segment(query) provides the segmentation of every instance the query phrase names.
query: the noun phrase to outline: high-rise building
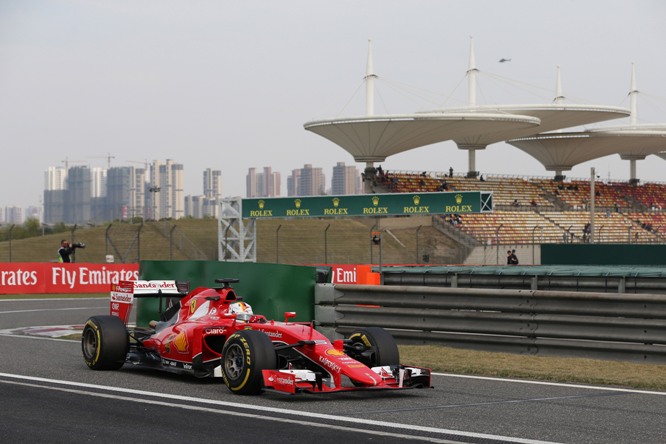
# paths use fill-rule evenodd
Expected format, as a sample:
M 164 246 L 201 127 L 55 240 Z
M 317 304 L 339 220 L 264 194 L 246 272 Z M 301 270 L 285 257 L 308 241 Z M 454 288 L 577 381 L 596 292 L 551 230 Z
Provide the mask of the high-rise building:
M 197 219 L 205 217 L 204 208 L 204 201 L 206 200 L 205 196 L 201 195 L 187 195 L 185 198 L 185 212 L 186 216 L 191 217 Z
M 44 207 L 43 220 L 46 223 L 64 222 L 65 218 L 65 197 L 67 193 L 66 189 L 67 169 L 63 167 L 49 167 L 44 175 L 44 188 L 43 203 Z
M 184 168 L 183 164 L 171 164 L 171 173 L 173 182 L 172 193 L 172 210 L 169 216 L 175 219 L 180 219 L 185 216 L 184 207 Z
M 133 203 L 131 199 L 131 191 L 134 178 L 134 167 L 113 167 L 108 169 L 106 177 L 106 196 L 103 215 L 104 217 L 100 220 L 125 220 L 131 217 L 130 208 Z
M 298 182 L 298 195 L 302 196 L 325 195 L 325 177 L 322 168 L 313 168 L 311 164 L 305 164 L 303 168 L 300 169 L 300 176 Z
M 222 174 L 220 170 L 213 170 L 209 168 L 203 171 L 203 193 L 204 197 L 211 199 L 219 199 L 222 194 L 222 187 L 221 178 Z
M 246 197 L 251 198 L 258 197 L 257 190 L 257 177 L 256 168 L 253 167 L 248 169 L 248 173 L 246 176 Z
M 44 190 L 64 190 L 66 185 L 67 171 L 64 167 L 48 167 L 48 168 L 44 175 Z
M 275 197 L 280 196 L 281 176 L 279 172 L 273 172 L 271 167 L 265 167 L 262 176 L 262 197 Z
M 92 176 L 90 168 L 86 166 L 77 166 L 69 168 L 67 175 L 66 185 L 65 206 L 65 212 L 63 222 L 70 224 L 77 224 L 90 222 L 91 218 Z
M 44 190 L 44 196 L 43 200 L 44 210 L 44 223 L 51 223 L 64 222 L 65 220 L 66 207 L 65 202 L 66 202 L 67 190 L 63 189 L 57 189 L 53 190 Z
M 146 202 L 149 185 L 147 176 L 148 172 L 145 168 L 141 168 L 131 167 L 133 172 L 129 192 L 129 217 L 131 218 L 138 217 L 147 218 L 147 202 Z
M 272 172 L 272 167 L 264 167 L 263 172 L 259 173 L 256 172 L 256 168 L 249 168 L 246 178 L 246 195 L 248 198 L 259 197 L 273 197 L 280 196 L 281 186 L 281 176 L 279 172 Z
M 287 184 L 288 196 L 299 196 L 299 183 L 301 171 L 300 169 L 296 169 L 292 170 L 292 174 L 287 178 Z
M 222 185 L 221 181 L 222 175 L 220 170 L 212 170 L 209 168 L 203 172 L 203 195 L 200 203 L 201 207 L 201 213 L 197 216 L 190 214 L 186 207 L 186 215 L 192 216 L 196 218 L 209 217 L 218 217 L 218 210 L 219 202 L 222 196 Z
M 160 162 L 154 159 L 150 169 L 149 192 L 146 196 L 146 211 L 147 209 L 146 219 L 159 220 L 162 213 L 160 204 L 161 182 L 161 175 L 159 174 Z
M 30 206 L 26 208 L 25 216 L 26 220 L 29 219 L 35 219 L 41 222 L 42 220 L 42 212 L 40 207 L 34 206 Z
M 219 205 L 222 195 L 222 187 L 221 180 L 222 174 L 220 170 L 213 170 L 209 168 L 203 171 L 203 195 L 189 195 L 185 196 L 184 201 L 185 205 L 184 210 L 185 217 L 201 218 L 210 217 L 218 217 L 219 209 Z
M 107 189 L 107 169 L 96 167 L 91 169 L 91 183 L 92 187 L 91 192 L 91 197 L 95 198 L 100 197 L 105 197 Z
M 348 166 L 343 162 L 338 162 L 333 168 L 332 180 L 331 187 L 333 195 L 359 194 L 361 189 L 361 177 L 356 166 Z
M 24 221 L 23 216 L 23 212 L 22 208 L 18 207 L 5 207 L 4 212 L 4 221 L 8 224 L 22 224 Z
M 162 218 L 171 218 L 176 219 L 184 217 L 185 213 L 184 208 L 184 194 L 183 183 L 184 169 L 182 164 L 174 163 L 171 159 L 167 159 L 165 165 L 155 160 L 151 166 L 151 174 L 149 189 L 148 187 L 149 195 L 147 201 L 147 208 L 151 209 L 149 219 L 158 220 Z

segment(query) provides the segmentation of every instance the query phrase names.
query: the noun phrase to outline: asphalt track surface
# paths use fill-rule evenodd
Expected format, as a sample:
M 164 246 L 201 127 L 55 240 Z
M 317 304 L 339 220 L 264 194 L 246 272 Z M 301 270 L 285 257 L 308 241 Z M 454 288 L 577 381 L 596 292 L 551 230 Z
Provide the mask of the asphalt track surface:
M 199 380 L 194 378 L 124 367 L 120 371 L 98 372 L 89 370 L 81 359 L 80 342 L 21 334 L 22 327 L 80 325 L 91 315 L 108 313 L 108 299 L 70 299 L 66 300 L 0 300 L 0 441 L 37 443 L 202 442 L 246 443 L 251 442 L 327 444 L 376 442 L 387 443 L 435 442 L 496 443 L 662 443 L 666 434 L 666 393 L 597 387 L 539 383 L 435 374 L 432 389 L 377 393 L 359 392 L 323 396 L 309 395 L 288 396 L 269 393 L 252 397 L 232 395 L 219 380 Z

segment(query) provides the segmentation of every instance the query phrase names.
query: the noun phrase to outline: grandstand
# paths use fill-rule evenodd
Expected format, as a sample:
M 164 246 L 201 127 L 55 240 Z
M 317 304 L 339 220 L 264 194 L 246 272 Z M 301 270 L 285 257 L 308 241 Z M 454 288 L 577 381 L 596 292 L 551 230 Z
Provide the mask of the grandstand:
M 461 242 L 474 245 L 509 245 L 580 242 L 613 243 L 666 243 L 666 183 L 631 184 L 616 182 L 595 182 L 594 238 L 584 234 L 584 227 L 590 220 L 591 187 L 589 181 L 579 179 L 560 181 L 540 177 L 489 175 L 485 177 L 473 178 L 444 172 L 382 171 L 374 182 L 374 192 L 380 193 L 389 192 L 406 193 L 444 191 L 488 191 L 493 193 L 494 213 L 487 213 L 435 216 L 440 220 L 435 224 L 454 236 L 457 231 Z

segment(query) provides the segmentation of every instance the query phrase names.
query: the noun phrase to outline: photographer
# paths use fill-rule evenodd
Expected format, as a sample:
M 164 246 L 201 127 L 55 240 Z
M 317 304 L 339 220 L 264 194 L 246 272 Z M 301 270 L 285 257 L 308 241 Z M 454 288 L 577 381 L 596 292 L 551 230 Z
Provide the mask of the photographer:
M 74 256 L 76 248 L 85 248 L 85 243 L 75 243 L 70 245 L 69 241 L 62 239 L 60 247 L 58 250 L 59 262 L 68 263 L 72 262 L 72 259 L 70 259 L 70 256 Z

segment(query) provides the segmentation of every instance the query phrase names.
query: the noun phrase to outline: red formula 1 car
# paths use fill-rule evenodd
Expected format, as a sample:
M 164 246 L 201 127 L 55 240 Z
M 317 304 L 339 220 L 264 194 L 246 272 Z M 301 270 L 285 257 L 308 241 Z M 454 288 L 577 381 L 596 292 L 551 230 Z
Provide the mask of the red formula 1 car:
M 297 314 L 287 311 L 284 322 L 268 320 L 264 316 L 253 313 L 249 304 L 242 302 L 231 286 L 238 279 L 216 279 L 223 286 L 210 288 L 202 287 L 189 292 L 187 283 L 172 281 L 125 281 L 113 286 L 111 293 L 111 315 L 95 316 L 87 319 L 82 336 L 82 353 L 87 366 L 94 370 L 116 370 L 125 364 L 192 374 L 197 377 L 222 377 L 229 390 L 238 394 L 256 394 L 264 390 L 274 390 L 291 394 L 301 392 L 320 393 L 359 390 L 422 388 L 431 386 L 430 369 L 399 365 L 399 352 L 393 337 L 383 329 L 374 327 L 356 329 L 347 339 L 331 341 L 315 329 L 312 323 L 289 322 Z M 135 298 L 156 296 L 160 302 L 160 322 L 151 322 L 151 328 L 128 327 L 129 314 Z

